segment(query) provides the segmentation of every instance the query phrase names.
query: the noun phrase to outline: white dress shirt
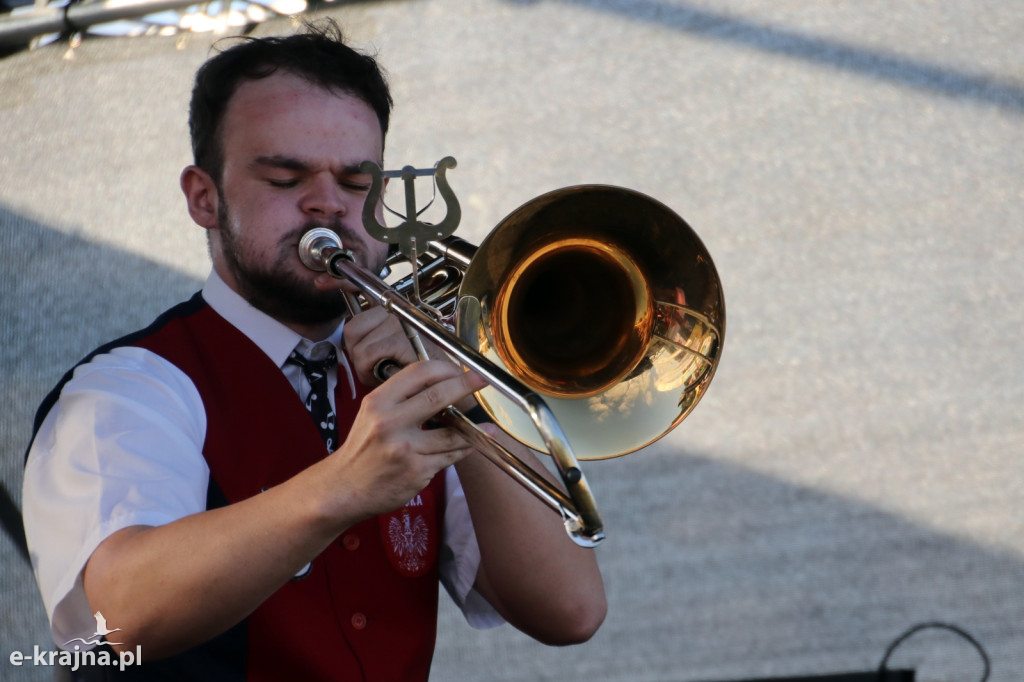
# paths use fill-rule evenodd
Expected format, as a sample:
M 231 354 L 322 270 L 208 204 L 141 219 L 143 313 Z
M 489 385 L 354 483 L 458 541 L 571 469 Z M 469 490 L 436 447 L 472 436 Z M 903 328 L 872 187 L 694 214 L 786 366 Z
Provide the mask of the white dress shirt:
M 96 625 L 82 585 L 82 571 L 95 548 L 114 532 L 133 525 L 162 525 L 205 510 L 209 471 L 202 453 L 207 420 L 199 392 L 187 375 L 165 359 L 144 349 L 127 346 L 111 350 L 78 367 L 39 429 L 28 456 L 23 489 L 23 515 L 33 565 L 56 645 L 92 635 Z M 462 488 L 453 467 L 446 471 L 446 514 L 441 559 L 442 582 L 473 627 L 490 627 L 503 621 L 472 588 L 481 558 Z M 284 362 L 303 337 L 254 308 L 212 272 L 203 289 L 203 297 L 214 310 L 256 343 L 282 370 L 302 397 L 310 390 L 299 367 Z M 341 372 L 329 372 L 330 400 L 340 377 L 354 393 L 353 373 L 341 348 L 341 327 L 328 339 L 338 347 Z

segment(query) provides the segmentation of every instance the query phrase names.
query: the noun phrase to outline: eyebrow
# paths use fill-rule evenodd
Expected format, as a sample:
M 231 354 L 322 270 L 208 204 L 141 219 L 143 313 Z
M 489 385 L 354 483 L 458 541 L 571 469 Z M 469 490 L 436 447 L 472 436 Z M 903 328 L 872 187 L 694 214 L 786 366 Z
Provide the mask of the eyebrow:
M 309 163 L 297 158 L 283 155 L 271 155 L 269 156 L 258 156 L 249 164 L 250 168 L 259 167 L 267 167 L 300 172 L 310 172 L 314 167 Z M 346 165 L 342 168 L 342 172 L 349 175 L 356 174 L 362 174 L 360 167 L 361 163 L 351 163 Z

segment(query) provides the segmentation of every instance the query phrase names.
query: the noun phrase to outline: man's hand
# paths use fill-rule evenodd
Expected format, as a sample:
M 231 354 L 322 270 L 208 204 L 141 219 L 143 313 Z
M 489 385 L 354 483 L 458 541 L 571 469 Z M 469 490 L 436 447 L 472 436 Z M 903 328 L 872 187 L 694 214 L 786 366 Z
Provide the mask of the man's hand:
M 427 485 L 435 474 L 465 457 L 472 449 L 455 430 L 447 428 L 425 429 L 421 425 L 445 407 L 479 390 L 486 384 L 477 374 L 463 371 L 449 362 L 432 360 L 412 363 L 365 397 L 348 436 L 340 448 L 325 460 L 322 472 L 324 486 L 345 492 L 336 496 L 337 508 L 325 510 L 328 514 L 346 522 L 392 511 L 404 504 Z
M 378 306 L 373 306 L 345 322 L 344 334 L 345 346 L 352 361 L 357 378 L 366 386 L 375 386 L 381 381 L 374 373 L 374 368 L 380 360 L 391 359 L 404 366 L 419 360 L 397 317 Z M 423 344 L 432 359 L 450 361 L 446 353 L 429 339 L 424 337 Z M 465 413 L 478 404 L 470 394 L 462 397 L 451 404 Z M 482 383 L 475 391 L 487 385 Z
M 348 437 L 340 448 L 328 458 L 337 468 L 327 479 L 345 483 L 340 489 L 363 491 L 356 509 L 338 510 L 338 517 L 369 516 L 390 511 L 402 505 L 428 484 L 438 471 L 460 460 L 472 450 L 457 432 L 448 428 L 424 429 L 423 424 L 446 407 L 469 398 L 473 392 L 486 386 L 486 382 L 476 374 L 464 371 L 447 360 L 419 361 L 397 317 L 376 306 L 356 315 L 346 322 L 344 333 L 345 345 L 358 380 L 371 387 L 379 383 L 372 370 L 381 359 L 392 359 L 405 367 L 365 396 Z
M 419 360 L 397 317 L 378 306 L 374 306 L 355 315 L 344 324 L 344 342 L 358 379 L 365 386 L 374 386 L 381 382 L 373 373 L 375 365 L 382 359 L 392 359 L 404 367 Z

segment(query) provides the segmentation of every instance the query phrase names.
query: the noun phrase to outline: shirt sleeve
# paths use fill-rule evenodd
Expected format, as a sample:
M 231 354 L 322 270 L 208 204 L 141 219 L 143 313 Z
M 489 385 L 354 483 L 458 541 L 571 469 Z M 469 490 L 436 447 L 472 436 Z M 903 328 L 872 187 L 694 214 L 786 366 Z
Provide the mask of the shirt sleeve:
M 454 466 L 446 470 L 446 498 L 444 540 L 441 552 L 440 567 L 441 581 L 449 595 L 462 611 L 469 625 L 477 629 L 485 629 L 499 626 L 505 622 L 501 615 L 473 588 L 480 563 L 480 552 L 464 492 Z
M 31 446 L 26 466 L 23 493 L 23 516 L 32 561 L 56 645 L 62 645 L 77 637 L 90 638 L 96 625 L 82 587 L 82 571 L 95 548 L 117 530 L 136 525 L 162 525 L 205 509 L 209 471 L 201 452 L 206 430 L 206 418 L 199 393 L 186 375 L 162 358 L 141 348 L 125 347 L 110 351 L 77 368 L 41 425 Z

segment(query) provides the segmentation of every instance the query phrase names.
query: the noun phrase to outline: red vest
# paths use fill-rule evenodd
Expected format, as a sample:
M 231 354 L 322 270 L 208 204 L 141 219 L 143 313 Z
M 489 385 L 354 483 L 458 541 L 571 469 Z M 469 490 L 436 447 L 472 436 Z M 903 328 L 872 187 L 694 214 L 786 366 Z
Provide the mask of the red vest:
M 435 641 L 438 591 L 437 557 L 443 518 L 444 478 L 441 473 L 403 509 L 362 522 L 348 530 L 315 559 L 305 573 L 282 586 L 241 625 L 224 636 L 236 643 L 227 647 L 204 646 L 205 656 L 238 658 L 244 648 L 245 680 L 427 680 Z M 190 377 L 202 397 L 208 424 L 203 454 L 210 468 L 211 506 L 240 501 L 283 482 L 326 455 L 324 445 L 304 405 L 282 372 L 259 348 L 197 297 L 165 315 L 148 334 L 129 342 L 163 356 Z M 356 401 L 350 397 L 343 379 L 336 394 L 339 433 L 344 440 L 366 388 L 360 387 Z M 207 670 L 219 669 L 237 676 L 237 665 L 227 660 L 210 661 Z M 197 672 L 207 664 L 194 660 L 186 667 Z

